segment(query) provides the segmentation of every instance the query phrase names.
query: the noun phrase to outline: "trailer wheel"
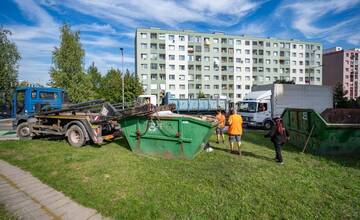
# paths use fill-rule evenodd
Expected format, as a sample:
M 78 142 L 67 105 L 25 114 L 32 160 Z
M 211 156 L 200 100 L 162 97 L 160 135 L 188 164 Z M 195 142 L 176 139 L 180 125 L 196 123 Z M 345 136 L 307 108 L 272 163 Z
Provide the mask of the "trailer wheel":
M 72 125 L 67 131 L 67 139 L 70 145 L 76 147 L 80 147 L 84 145 L 86 141 L 84 131 L 77 125 Z
M 29 123 L 25 122 L 21 123 L 17 126 L 17 136 L 22 140 L 26 140 L 31 139 L 31 133 Z
M 273 124 L 272 122 L 268 120 L 269 121 L 265 121 L 264 123 L 264 127 L 266 130 L 270 130 L 272 128 Z

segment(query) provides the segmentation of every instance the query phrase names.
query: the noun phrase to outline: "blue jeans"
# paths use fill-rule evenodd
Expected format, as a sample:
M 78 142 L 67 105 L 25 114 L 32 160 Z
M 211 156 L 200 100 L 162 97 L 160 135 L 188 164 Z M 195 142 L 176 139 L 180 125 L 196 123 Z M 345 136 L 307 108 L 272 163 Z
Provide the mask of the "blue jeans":
M 234 141 L 239 142 L 241 141 L 241 135 L 229 135 L 229 142 L 236 142 Z

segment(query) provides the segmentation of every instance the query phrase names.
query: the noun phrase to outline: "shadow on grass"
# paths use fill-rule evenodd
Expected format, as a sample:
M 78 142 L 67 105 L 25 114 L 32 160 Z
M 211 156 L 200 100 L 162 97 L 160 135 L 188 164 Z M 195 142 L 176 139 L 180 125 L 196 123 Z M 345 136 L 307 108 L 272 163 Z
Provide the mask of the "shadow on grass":
M 241 154 L 242 152 L 242 156 L 251 157 L 258 159 L 269 161 L 273 161 L 272 159 L 261 155 L 258 155 L 248 151 L 243 151 L 242 149 Z M 211 146 L 214 150 L 222 151 L 230 154 L 237 154 L 237 151 L 233 152 L 231 150 L 223 148 Z
M 131 151 L 131 149 L 125 138 L 118 138 L 112 141 L 112 142 L 118 145 L 123 148 L 128 150 Z
M 332 161 L 342 166 L 355 168 L 360 169 L 360 154 L 344 155 L 332 155 L 320 154 L 315 152 L 309 151 L 308 151 L 304 153 L 306 154 L 310 154 L 314 156 L 320 157 L 330 161 Z M 273 150 L 274 148 L 273 144 L 272 143 L 269 138 L 265 138 L 263 135 L 267 133 L 265 131 L 263 132 L 250 132 L 245 134 L 243 140 L 247 142 L 268 148 Z M 301 149 L 300 148 L 290 144 L 286 144 L 282 147 L 282 151 L 297 153 L 301 154 Z

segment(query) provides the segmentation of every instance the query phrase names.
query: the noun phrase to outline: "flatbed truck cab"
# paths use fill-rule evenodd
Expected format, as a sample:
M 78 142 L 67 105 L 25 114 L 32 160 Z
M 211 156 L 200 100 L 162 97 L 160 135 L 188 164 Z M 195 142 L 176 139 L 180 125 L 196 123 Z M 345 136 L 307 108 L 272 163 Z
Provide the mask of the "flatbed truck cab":
M 61 109 L 62 105 L 66 101 L 66 94 L 63 90 L 59 88 L 37 87 L 17 87 L 13 95 L 12 102 L 12 110 L 11 115 L 13 118 L 22 117 L 31 117 L 33 116 L 42 109 Z

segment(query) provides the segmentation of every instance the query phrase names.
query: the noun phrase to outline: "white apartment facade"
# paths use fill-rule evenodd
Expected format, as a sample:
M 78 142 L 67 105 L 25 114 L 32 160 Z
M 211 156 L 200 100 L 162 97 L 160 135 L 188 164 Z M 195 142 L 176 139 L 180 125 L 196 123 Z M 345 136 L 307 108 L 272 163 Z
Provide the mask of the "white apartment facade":
M 306 42 L 295 40 L 282 40 L 270 38 L 258 38 L 243 36 L 226 35 L 221 33 L 208 34 L 189 31 L 175 31 L 150 28 L 137 29 L 135 42 L 136 50 L 136 72 L 143 86 L 145 94 L 153 94 L 159 97 L 166 92 L 170 92 L 175 98 L 196 98 L 201 91 L 207 97 L 216 98 L 220 96 L 225 96 L 235 102 L 240 101 L 246 94 L 250 92 L 253 85 L 264 84 L 270 84 L 277 80 L 293 81 L 297 84 L 303 84 L 322 85 L 322 47 L 321 43 Z

